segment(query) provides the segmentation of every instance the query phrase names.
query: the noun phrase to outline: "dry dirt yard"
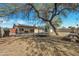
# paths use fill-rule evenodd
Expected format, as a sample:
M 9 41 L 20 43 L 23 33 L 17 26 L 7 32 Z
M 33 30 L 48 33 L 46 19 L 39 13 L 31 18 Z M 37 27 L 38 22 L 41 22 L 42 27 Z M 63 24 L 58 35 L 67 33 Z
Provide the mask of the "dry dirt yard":
M 6 37 L 4 38 L 0 38 L 0 55 L 5 56 L 65 56 L 63 55 L 68 56 L 79 56 L 79 43 L 70 42 L 66 41 L 60 40 L 58 36 L 58 38 L 50 37 Z

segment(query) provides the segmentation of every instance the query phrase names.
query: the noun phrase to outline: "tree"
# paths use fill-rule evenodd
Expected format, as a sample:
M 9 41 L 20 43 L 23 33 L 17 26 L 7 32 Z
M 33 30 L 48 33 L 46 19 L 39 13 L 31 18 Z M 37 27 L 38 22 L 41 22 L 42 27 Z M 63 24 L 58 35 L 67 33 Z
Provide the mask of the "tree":
M 36 11 L 34 12 L 36 12 L 38 17 L 42 19 L 43 21 L 48 22 L 49 22 L 49 23 L 52 27 L 54 31 L 56 34 L 57 35 L 59 34 L 57 33 L 55 25 L 52 23 L 52 21 L 54 18 L 55 17 L 60 14 L 64 14 L 62 15 L 66 16 L 66 13 L 69 11 L 77 11 L 78 4 L 60 4 L 54 3 L 56 4 L 39 4 L 41 5 L 37 4 L 32 5 L 34 4 L 27 4 L 33 7 L 32 8 Z M 38 6 L 39 6 L 39 7 L 38 8 Z
M 48 32 L 50 27 L 50 26 L 47 22 L 45 25 L 45 31 Z
M 62 23 L 61 17 L 60 19 L 57 15 L 57 17 L 54 17 L 52 21 L 52 24 L 56 26 L 54 27 L 60 27 Z
M 52 22 L 54 18 L 54 17 L 58 17 L 61 15 L 67 16 L 68 15 L 68 11 L 70 11 L 77 12 L 78 10 L 79 4 L 71 4 L 65 3 L 67 4 L 60 3 L 62 4 L 58 3 L 52 3 L 48 4 L 44 3 L 38 4 L 26 3 L 28 4 L 24 3 L 26 4 L 8 4 L 7 3 L 8 7 L 6 10 L 8 11 L 6 14 L 2 13 L 4 14 L 0 14 L 1 17 L 6 16 L 12 14 L 16 14 L 16 12 L 20 11 L 18 10 L 23 10 L 25 14 L 25 16 L 28 16 L 29 18 L 29 14 L 31 10 L 34 10 L 38 18 L 39 18 L 45 22 L 47 22 L 51 25 L 53 29 L 57 36 L 58 34 L 56 30 L 56 28 L 53 22 Z M 12 10 L 10 9 L 12 8 L 14 8 L 14 10 L 12 9 Z M 20 6 L 19 7 L 19 5 L 20 5 Z M 10 8 L 9 7 L 11 7 L 11 8 Z M 3 8 L 3 10 L 4 10 L 4 9 Z M 58 16 L 58 15 L 59 15 L 59 16 Z
M 56 27 L 60 27 L 62 23 L 62 20 L 58 17 L 54 17 L 53 21 L 52 19 L 52 24 Z M 45 26 L 46 31 L 50 31 L 49 30 L 51 27 L 49 23 L 47 22 Z

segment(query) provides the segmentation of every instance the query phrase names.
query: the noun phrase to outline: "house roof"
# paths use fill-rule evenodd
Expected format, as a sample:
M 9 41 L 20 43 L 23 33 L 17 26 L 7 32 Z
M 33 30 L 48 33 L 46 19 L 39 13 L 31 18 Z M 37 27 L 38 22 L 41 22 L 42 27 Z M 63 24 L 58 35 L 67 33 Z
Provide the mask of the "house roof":
M 14 27 L 20 27 L 24 28 L 22 27 L 27 28 L 40 28 L 35 26 L 34 26 L 22 25 L 17 25 Z

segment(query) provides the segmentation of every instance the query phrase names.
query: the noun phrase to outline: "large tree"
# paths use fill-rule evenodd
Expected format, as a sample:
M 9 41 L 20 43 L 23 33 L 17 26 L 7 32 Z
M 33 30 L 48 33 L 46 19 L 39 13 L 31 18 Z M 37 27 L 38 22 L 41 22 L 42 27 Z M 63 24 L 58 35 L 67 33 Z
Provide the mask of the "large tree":
M 37 14 L 37 16 L 43 20 L 43 21 L 48 22 L 49 22 L 49 23 L 52 27 L 53 29 L 57 36 L 58 34 L 56 30 L 55 23 L 53 23 L 54 18 L 59 16 L 56 15 L 62 15 L 67 16 L 68 14 L 68 12 L 74 11 L 72 12 L 77 12 L 78 10 L 79 5 L 77 4 L 59 4 L 55 3 L 53 4 L 27 4 L 29 5 L 34 9 Z
M 57 33 L 55 25 L 54 26 L 55 22 L 54 24 L 53 21 L 55 17 L 59 17 L 61 15 L 67 16 L 68 14 L 68 12 L 73 11 L 73 12 L 77 12 L 79 7 L 79 4 L 71 4 L 65 3 L 67 4 L 60 3 L 56 4 L 58 3 L 39 3 L 41 4 L 36 3 L 34 4 L 30 3 L 26 3 L 24 4 L 5 4 L 9 7 L 4 8 L 0 8 L 0 11 L 4 11 L 3 12 L 1 15 L 0 13 L 0 17 L 4 17 L 10 15 L 11 14 L 15 14 L 19 11 L 21 10 L 24 11 L 26 17 L 29 17 L 29 14 L 31 10 L 34 10 L 35 14 L 36 12 L 36 17 L 37 17 L 44 21 L 44 22 L 48 22 L 52 27 L 54 31 L 56 34 L 57 35 L 59 34 Z M 4 13 L 4 12 L 5 12 L 6 13 Z

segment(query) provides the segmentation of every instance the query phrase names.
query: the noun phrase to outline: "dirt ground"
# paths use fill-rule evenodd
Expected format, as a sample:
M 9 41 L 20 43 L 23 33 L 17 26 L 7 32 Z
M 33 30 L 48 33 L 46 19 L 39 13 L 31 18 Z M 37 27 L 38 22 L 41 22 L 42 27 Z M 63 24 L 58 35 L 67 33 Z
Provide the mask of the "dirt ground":
M 51 37 L 6 37 L 4 38 L 0 38 L 0 55 L 5 56 L 65 56 L 63 55 L 68 56 L 79 56 L 79 43 L 70 42 L 61 40 L 59 38 Z

